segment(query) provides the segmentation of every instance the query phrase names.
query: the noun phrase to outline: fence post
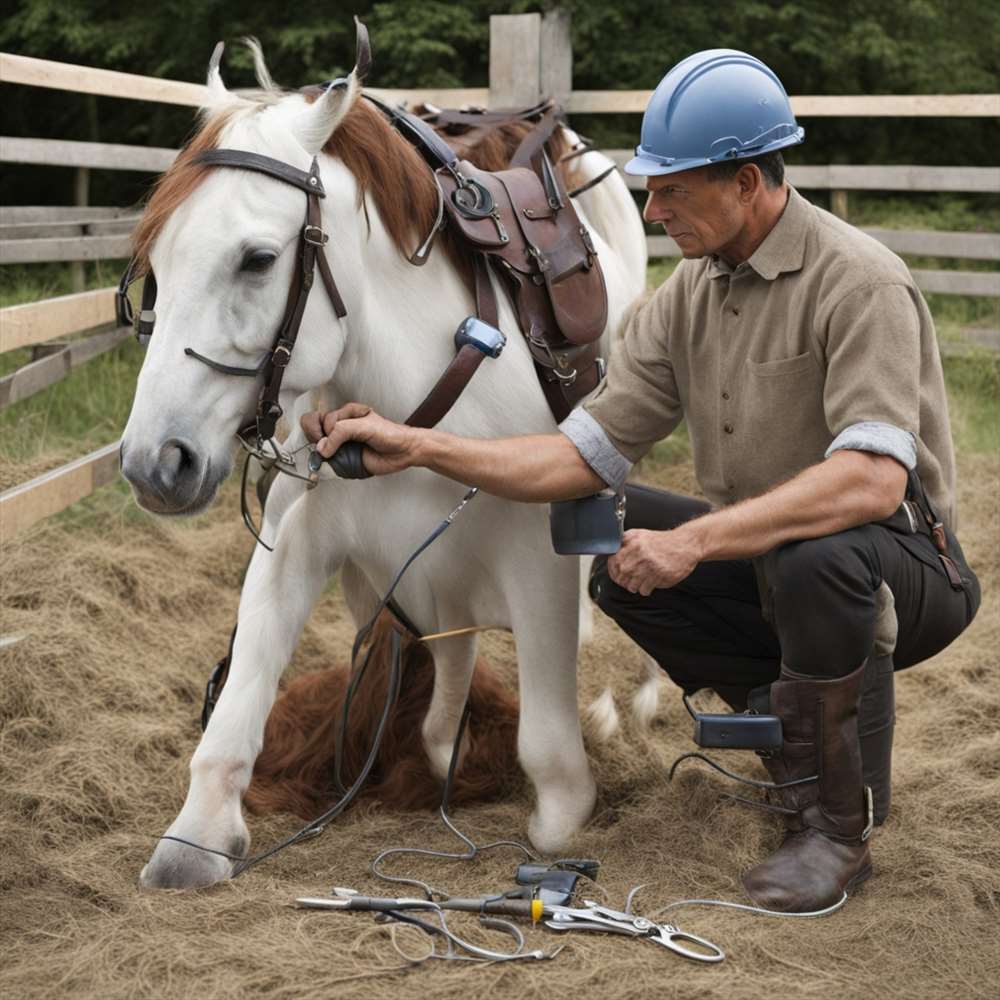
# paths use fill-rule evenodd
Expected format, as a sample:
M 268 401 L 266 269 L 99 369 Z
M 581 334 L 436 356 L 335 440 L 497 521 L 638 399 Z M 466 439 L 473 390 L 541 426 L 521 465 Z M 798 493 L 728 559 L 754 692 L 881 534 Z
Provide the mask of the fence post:
M 77 167 L 74 176 L 74 206 L 86 207 L 89 203 L 89 184 L 90 170 L 86 167 Z M 71 270 L 72 291 L 77 292 L 85 291 L 85 261 L 75 261 L 70 264 Z
M 540 85 L 541 95 L 550 97 L 565 108 L 572 92 L 572 73 L 571 16 L 569 12 L 556 9 L 545 12 L 542 18 L 540 56 L 541 61 L 540 76 Z
M 541 95 L 541 38 L 542 16 L 537 13 L 514 15 L 494 15 L 490 17 L 489 103 L 492 108 L 507 108 L 535 104 Z
M 849 213 L 848 206 L 848 191 L 841 189 L 831 190 L 831 213 L 847 222 Z

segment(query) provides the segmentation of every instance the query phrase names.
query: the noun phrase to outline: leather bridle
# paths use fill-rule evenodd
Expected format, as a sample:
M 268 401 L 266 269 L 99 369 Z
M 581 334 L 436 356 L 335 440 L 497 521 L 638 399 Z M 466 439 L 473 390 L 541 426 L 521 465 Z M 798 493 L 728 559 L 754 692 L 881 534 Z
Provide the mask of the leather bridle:
M 338 318 L 348 314 L 323 250 L 330 237 L 322 229 L 320 199 L 326 197 L 315 156 L 308 173 L 265 155 L 230 149 L 210 149 L 199 154 L 191 161 L 208 165 L 256 171 L 303 190 L 307 200 L 305 219 L 299 235 L 297 260 L 284 314 L 272 347 L 256 368 L 233 367 L 207 357 L 187 346 L 184 354 L 227 376 L 264 377 L 254 420 L 236 432 L 245 449 L 259 456 L 268 442 L 276 455 L 280 450 L 273 441 L 277 423 L 283 412 L 279 399 L 283 377 L 292 355 L 317 267 Z M 457 353 L 431 390 L 405 421 L 412 427 L 432 427 L 445 416 L 468 383 L 485 356 L 499 356 L 499 350 L 467 343 L 457 345 Z M 140 312 L 136 317 L 127 294 L 130 285 L 136 278 L 137 260 L 131 259 L 116 292 L 116 309 L 120 324 L 135 326 L 138 342 L 147 345 L 155 327 L 156 279 L 151 269 L 146 272 Z M 346 478 L 368 477 L 361 460 L 361 445 L 345 449 L 341 462 L 333 467 Z M 497 312 L 496 301 L 487 276 L 485 280 L 477 273 L 476 290 L 479 309 L 495 327 Z M 428 251 L 441 219 L 423 245 Z
M 330 237 L 323 231 L 320 203 L 325 193 L 315 156 L 308 172 L 262 154 L 230 149 L 211 149 L 198 154 L 191 162 L 259 172 L 302 190 L 306 196 L 305 219 L 299 235 L 295 269 L 284 313 L 272 346 L 258 366 L 249 368 L 227 365 L 204 356 L 190 347 L 185 347 L 184 354 L 226 375 L 249 377 L 264 377 L 254 420 L 236 432 L 244 443 L 254 442 L 258 448 L 273 439 L 282 410 L 279 399 L 283 378 L 291 358 L 317 267 L 335 313 L 340 318 L 346 317 L 347 311 L 323 250 Z M 118 321 L 125 323 L 134 321 L 140 342 L 148 342 L 155 324 L 156 280 L 151 270 L 147 273 L 142 298 L 142 309 L 136 320 L 126 293 L 136 267 L 133 259 L 122 279 L 117 294 Z

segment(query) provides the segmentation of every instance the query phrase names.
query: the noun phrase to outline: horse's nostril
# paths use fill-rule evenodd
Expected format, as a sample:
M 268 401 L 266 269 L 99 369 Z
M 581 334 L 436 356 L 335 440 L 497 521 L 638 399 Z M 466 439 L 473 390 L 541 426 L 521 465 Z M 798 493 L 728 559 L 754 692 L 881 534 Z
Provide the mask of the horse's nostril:
M 176 488 L 184 479 L 196 474 L 199 465 L 197 454 L 189 444 L 181 439 L 171 438 L 164 442 L 159 452 L 156 471 L 156 476 L 164 486 L 170 489 Z

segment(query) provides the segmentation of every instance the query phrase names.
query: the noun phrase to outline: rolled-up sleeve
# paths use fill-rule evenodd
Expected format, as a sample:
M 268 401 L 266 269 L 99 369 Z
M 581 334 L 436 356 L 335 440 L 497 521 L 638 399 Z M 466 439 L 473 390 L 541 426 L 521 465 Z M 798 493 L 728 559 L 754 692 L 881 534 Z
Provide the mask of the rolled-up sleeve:
M 893 457 L 908 470 L 915 469 L 917 462 L 916 442 L 913 434 L 887 423 L 875 421 L 866 421 L 849 426 L 839 433 L 827 450 L 824 457 L 828 458 L 838 450 L 856 450 L 885 455 Z
M 610 445 L 629 462 L 635 463 L 658 441 L 668 436 L 679 424 L 683 416 L 673 366 L 669 355 L 667 321 L 670 299 L 680 279 L 676 272 L 651 299 L 634 311 L 612 348 L 606 377 L 592 398 L 583 404 L 583 409 L 602 429 Z
M 603 429 L 591 415 L 581 408 L 576 408 L 557 428 L 569 438 L 585 461 L 604 481 L 608 486 L 618 491 L 622 489 L 632 464 L 612 443 Z

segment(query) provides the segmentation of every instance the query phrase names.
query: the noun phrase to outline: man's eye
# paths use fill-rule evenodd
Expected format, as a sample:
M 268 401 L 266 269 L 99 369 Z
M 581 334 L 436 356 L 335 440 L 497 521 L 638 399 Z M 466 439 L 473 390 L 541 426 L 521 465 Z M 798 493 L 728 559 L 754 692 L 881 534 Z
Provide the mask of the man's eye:
M 241 266 L 242 271 L 259 273 L 266 271 L 273 265 L 276 260 L 278 255 L 274 251 L 268 250 L 257 250 L 246 255 Z

